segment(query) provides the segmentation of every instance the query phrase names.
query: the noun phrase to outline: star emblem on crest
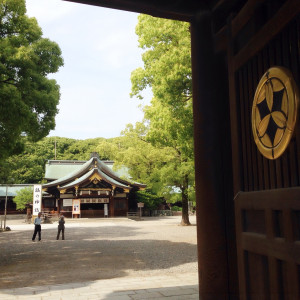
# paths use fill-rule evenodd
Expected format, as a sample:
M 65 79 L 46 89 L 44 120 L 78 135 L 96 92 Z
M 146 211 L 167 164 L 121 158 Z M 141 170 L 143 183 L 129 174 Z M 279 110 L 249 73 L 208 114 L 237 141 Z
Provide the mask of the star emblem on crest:
M 255 141 L 261 153 L 268 158 L 274 159 L 280 156 L 287 146 L 292 134 L 296 122 L 296 118 L 298 98 L 297 89 L 289 71 L 280 67 L 275 67 L 270 69 L 265 73 L 260 81 L 254 97 L 252 112 L 252 128 Z
M 258 112 L 259 112 L 261 121 L 259 122 L 257 130 L 258 130 L 258 135 L 260 139 L 264 139 L 265 135 L 267 135 L 266 144 L 267 148 L 269 146 L 274 147 L 280 140 L 286 127 L 287 121 L 287 115 L 285 111 L 283 111 L 283 97 L 285 92 L 284 88 L 277 92 L 272 89 L 272 81 L 266 83 L 266 89 L 270 89 L 268 93 L 266 93 L 267 96 L 261 102 L 257 104 Z

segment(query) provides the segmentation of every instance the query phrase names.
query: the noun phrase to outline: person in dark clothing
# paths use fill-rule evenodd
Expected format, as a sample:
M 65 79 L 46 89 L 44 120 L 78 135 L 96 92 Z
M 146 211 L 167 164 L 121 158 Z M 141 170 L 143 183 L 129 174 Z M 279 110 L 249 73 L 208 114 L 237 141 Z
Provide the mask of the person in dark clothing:
M 65 224 L 64 226 L 65 222 L 64 217 L 62 214 L 59 220 L 58 228 L 57 239 L 58 241 L 60 234 L 61 231 L 62 233 L 62 240 L 64 240 L 64 234 Z
M 40 211 L 38 214 L 38 217 L 35 218 L 34 223 L 35 227 L 34 232 L 32 239 L 33 243 L 34 242 L 37 234 L 38 232 L 39 240 L 40 242 L 41 240 L 41 221 L 42 221 L 41 217 L 42 213 Z

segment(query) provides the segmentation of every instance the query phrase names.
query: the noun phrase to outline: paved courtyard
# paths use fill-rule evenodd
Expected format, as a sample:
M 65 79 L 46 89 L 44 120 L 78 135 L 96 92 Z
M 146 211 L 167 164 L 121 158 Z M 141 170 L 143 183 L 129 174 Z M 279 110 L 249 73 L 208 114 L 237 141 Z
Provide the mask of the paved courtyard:
M 135 221 L 124 218 L 104 219 L 66 219 L 66 240 L 56 241 L 57 223 L 42 225 L 42 242 L 32 242 L 33 224 L 26 224 L 23 219 L 7 220 L 7 224 L 13 231 L 0 233 L 0 299 L 109 299 L 113 300 L 142 299 L 198 299 L 197 270 L 196 221 L 194 215 L 190 219 L 192 226 L 179 226 L 181 217 L 145 218 L 141 221 Z

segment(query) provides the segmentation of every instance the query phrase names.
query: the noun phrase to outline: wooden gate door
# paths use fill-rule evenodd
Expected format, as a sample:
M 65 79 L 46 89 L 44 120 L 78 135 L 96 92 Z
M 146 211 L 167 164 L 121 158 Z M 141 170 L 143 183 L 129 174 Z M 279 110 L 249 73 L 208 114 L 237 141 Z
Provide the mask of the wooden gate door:
M 299 114 L 297 107 L 297 85 L 300 89 L 300 1 L 253 1 L 249 0 L 239 14 L 228 22 L 228 61 L 232 140 L 234 188 L 240 299 L 255 300 L 266 299 L 300 299 L 300 137 Z M 254 139 L 255 131 L 257 142 L 266 146 L 265 150 L 259 148 Z M 283 78 L 272 74 L 281 71 L 285 74 Z M 290 118 L 296 118 L 292 122 L 294 128 L 290 128 Z M 294 96 L 295 104 L 289 103 Z M 279 147 L 282 154 L 277 157 Z M 291 90 L 287 85 L 292 84 Z M 265 89 L 260 93 L 259 88 Z M 292 115 L 297 112 L 298 116 Z

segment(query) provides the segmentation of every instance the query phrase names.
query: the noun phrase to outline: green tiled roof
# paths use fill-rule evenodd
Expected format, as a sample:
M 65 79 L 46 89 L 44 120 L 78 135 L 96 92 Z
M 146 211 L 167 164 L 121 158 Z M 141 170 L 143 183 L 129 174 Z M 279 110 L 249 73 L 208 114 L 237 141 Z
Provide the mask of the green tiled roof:
M 45 170 L 45 174 L 44 178 L 47 180 L 55 180 L 59 179 L 79 170 L 87 161 L 64 160 L 63 160 L 50 160 L 46 163 Z M 128 178 L 129 177 L 128 173 L 128 169 L 126 167 L 122 167 L 115 171 L 120 177 L 124 177 Z M 104 164 L 112 170 L 114 162 L 112 161 L 102 161 Z
M 54 160 L 50 160 L 46 163 L 45 170 L 45 177 L 43 177 L 47 180 L 55 180 L 59 178 L 63 177 L 75 171 L 79 170 L 86 161 L 72 161 Z

